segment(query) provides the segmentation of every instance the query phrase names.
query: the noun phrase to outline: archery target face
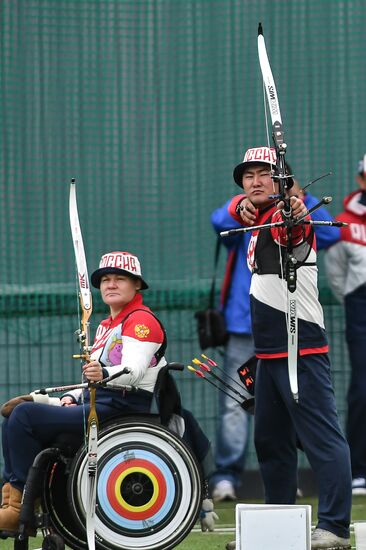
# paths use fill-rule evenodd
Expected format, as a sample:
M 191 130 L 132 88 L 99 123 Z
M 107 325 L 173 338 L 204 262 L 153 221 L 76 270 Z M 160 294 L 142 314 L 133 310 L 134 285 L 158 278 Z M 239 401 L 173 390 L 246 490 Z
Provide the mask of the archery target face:
M 148 531 L 150 525 L 158 525 L 167 518 L 176 505 L 181 493 L 181 487 L 178 479 L 176 485 L 173 465 L 168 463 L 165 456 L 160 457 L 155 449 L 153 451 L 135 446 L 135 448 L 122 453 L 110 456 L 101 469 L 98 480 L 97 490 L 99 505 L 99 512 L 105 516 L 105 520 L 109 521 L 120 528 L 119 530 L 130 530 L 140 534 Z
M 153 425 L 148 430 L 136 431 L 136 427 L 130 431 L 116 430 L 99 438 L 98 451 L 97 500 L 96 515 L 96 537 L 107 542 L 108 547 L 136 549 L 161 547 L 161 541 L 166 537 L 168 541 L 178 529 L 191 518 L 197 496 L 200 492 L 199 479 L 198 484 L 192 472 L 189 456 L 185 457 L 181 449 L 177 448 L 177 442 L 170 439 L 169 435 Z M 77 485 L 80 490 L 79 499 L 84 515 L 87 498 L 87 462 L 86 456 L 81 464 L 77 478 Z

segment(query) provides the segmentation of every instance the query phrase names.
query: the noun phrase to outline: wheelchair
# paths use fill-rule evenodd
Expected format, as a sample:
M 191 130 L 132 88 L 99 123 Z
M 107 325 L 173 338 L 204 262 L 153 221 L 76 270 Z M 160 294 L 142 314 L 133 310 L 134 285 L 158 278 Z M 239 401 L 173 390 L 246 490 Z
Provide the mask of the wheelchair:
M 203 476 L 201 468 L 192 452 L 182 439 L 166 426 L 169 415 L 180 407 L 179 395 L 168 372 L 172 368 L 177 369 L 176 364 L 169 364 L 160 374 L 154 394 L 156 405 L 159 410 L 151 413 L 110 419 L 100 427 L 98 438 L 97 490 L 95 516 L 95 544 L 97 550 L 168 550 L 178 545 L 190 532 L 199 517 L 203 495 Z M 86 506 L 88 478 L 86 445 L 73 440 L 66 434 L 51 447 L 40 452 L 31 467 L 24 490 L 19 530 L 14 539 L 14 550 L 28 550 L 29 537 L 35 535 L 37 528 L 43 535 L 42 550 L 64 550 L 66 545 L 73 550 L 87 550 L 86 533 Z M 34 505 L 38 498 L 40 503 L 38 512 L 34 513 Z M 172 401 L 172 388 L 174 393 L 174 388 L 177 393 Z M 8 535 L 3 532 L 0 536 L 4 538 Z

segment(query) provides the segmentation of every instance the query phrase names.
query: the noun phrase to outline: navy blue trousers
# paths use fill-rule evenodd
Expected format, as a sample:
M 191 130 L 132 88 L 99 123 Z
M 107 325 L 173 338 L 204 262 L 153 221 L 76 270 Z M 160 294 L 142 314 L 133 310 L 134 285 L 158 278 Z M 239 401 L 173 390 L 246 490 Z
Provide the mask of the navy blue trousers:
M 81 445 L 83 439 L 85 422 L 87 422 L 89 411 L 89 404 L 70 407 L 60 407 L 28 402 L 16 405 L 9 418 L 5 419 L 2 425 L 2 440 L 4 460 L 3 480 L 8 481 L 22 491 L 27 477 L 28 471 L 38 453 L 52 444 L 58 435 L 67 433 L 79 436 Z M 96 407 L 99 421 L 103 421 L 116 416 L 136 412 L 150 412 L 151 396 L 146 392 L 130 394 L 127 398 L 122 398 L 119 408 L 113 407 L 105 403 L 97 403 Z
M 292 396 L 289 383 L 287 359 L 260 360 L 257 368 L 255 402 L 255 444 L 265 491 L 265 503 L 278 504 L 295 504 L 297 487 L 297 440 L 299 440 L 317 480 L 319 496 L 318 511 L 318 527 L 328 530 L 341 537 L 348 537 L 352 499 L 351 486 L 351 472 L 349 447 L 339 425 L 330 373 L 329 355 L 320 354 L 298 357 L 298 366 L 299 402 L 295 402 Z
M 345 297 L 346 331 L 346 335 L 351 367 L 351 375 L 347 398 L 348 402 L 348 411 L 346 433 L 351 452 L 352 474 L 354 478 L 361 477 L 366 477 L 366 438 L 364 434 L 364 427 L 366 424 L 366 285 L 363 285 L 350 294 Z

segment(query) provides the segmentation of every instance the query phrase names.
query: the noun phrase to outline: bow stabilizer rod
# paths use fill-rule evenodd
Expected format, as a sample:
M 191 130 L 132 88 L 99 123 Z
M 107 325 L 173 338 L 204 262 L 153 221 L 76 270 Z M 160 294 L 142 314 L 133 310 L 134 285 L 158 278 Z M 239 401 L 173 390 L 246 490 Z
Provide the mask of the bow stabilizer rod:
M 75 389 L 88 388 L 90 383 L 86 382 L 84 383 L 76 384 L 60 386 L 44 388 L 41 388 L 33 391 L 36 394 L 42 394 L 57 393 L 70 391 Z M 97 387 L 99 386 L 104 387 L 108 383 L 121 375 L 130 373 L 130 369 L 125 368 L 99 381 L 94 383 Z M 133 386 L 127 385 L 118 386 L 119 389 L 123 389 L 127 391 L 133 391 L 138 389 Z

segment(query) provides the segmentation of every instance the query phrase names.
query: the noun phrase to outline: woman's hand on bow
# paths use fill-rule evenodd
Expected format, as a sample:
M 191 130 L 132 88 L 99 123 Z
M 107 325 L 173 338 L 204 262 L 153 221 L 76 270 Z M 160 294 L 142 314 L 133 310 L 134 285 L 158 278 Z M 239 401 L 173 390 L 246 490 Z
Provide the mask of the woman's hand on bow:
M 101 365 L 98 361 L 94 360 L 87 363 L 82 367 L 84 376 L 86 377 L 88 381 L 92 382 L 96 382 L 102 380 L 103 378 L 103 370 Z

